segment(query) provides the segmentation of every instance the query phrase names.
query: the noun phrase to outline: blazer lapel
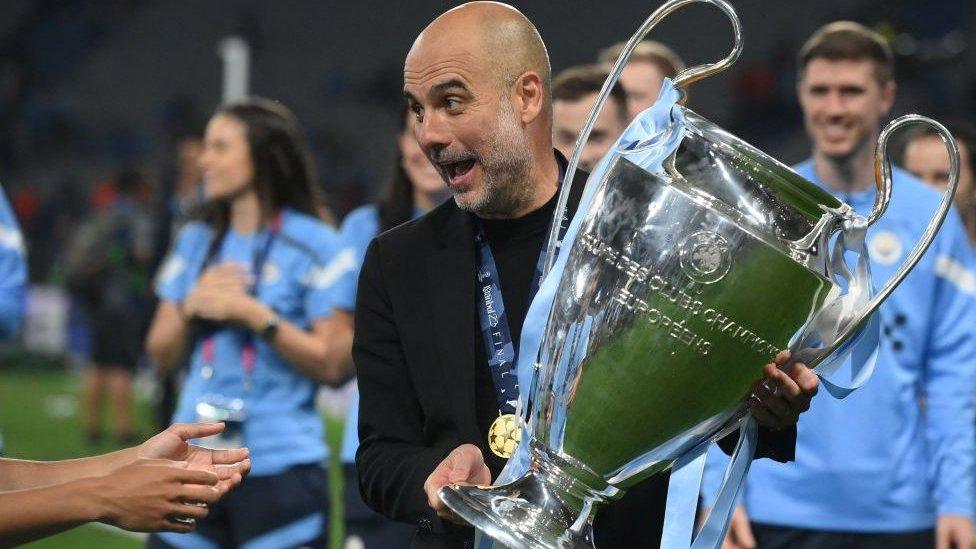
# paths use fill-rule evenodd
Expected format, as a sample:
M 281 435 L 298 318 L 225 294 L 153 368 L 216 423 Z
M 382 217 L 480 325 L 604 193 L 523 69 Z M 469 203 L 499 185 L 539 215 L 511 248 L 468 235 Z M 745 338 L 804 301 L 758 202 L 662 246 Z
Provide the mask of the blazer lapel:
M 473 227 L 469 215 L 452 205 L 440 210 L 431 227 L 435 232 L 436 247 L 428 257 L 426 266 L 428 299 L 436 328 L 430 334 L 436 345 L 441 375 L 461 431 L 477 430 L 474 402 L 474 345 L 479 343 L 474 338 L 475 292 L 475 255 L 473 237 Z

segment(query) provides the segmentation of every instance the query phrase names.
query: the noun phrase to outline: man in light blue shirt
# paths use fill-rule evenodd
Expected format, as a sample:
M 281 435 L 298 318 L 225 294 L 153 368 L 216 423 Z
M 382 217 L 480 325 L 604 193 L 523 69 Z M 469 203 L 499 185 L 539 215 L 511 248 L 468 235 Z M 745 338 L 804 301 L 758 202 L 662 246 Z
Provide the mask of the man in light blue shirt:
M 879 311 L 882 330 L 877 368 L 869 383 L 842 401 L 823 392 L 799 421 L 795 462 L 787 465 L 755 462 L 745 485 L 741 508 L 736 511 L 727 542 L 731 547 L 855 547 L 969 547 L 973 541 L 974 389 L 976 385 L 976 340 L 972 334 L 976 313 L 971 289 L 959 284 L 960 277 L 947 276 L 946 265 L 972 265 L 971 255 L 958 214 L 952 211 L 927 254 Z M 813 158 L 796 167 L 798 173 L 825 188 L 865 215 L 874 203 L 874 156 L 881 118 L 887 115 L 894 101 L 893 63 L 890 48 L 879 35 L 855 23 L 841 22 L 822 27 L 807 43 L 800 53 L 798 93 L 807 131 L 813 144 Z M 901 169 L 895 169 L 891 204 L 885 215 L 869 229 L 867 238 L 875 287 L 881 287 L 903 263 L 936 211 L 941 196 Z M 712 464 L 704 490 L 707 505 L 721 472 Z

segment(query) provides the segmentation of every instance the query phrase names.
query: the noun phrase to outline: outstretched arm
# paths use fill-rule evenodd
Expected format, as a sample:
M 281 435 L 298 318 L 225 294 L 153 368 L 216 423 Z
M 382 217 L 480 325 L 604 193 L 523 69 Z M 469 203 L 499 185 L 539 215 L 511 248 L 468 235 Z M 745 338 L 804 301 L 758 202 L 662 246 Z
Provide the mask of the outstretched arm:
M 158 434 L 141 445 L 94 457 L 48 462 L 10 459 L 0 459 L 0 492 L 23 490 L 71 482 L 76 480 L 107 475 L 142 458 L 187 461 L 190 469 L 203 470 L 218 475 L 223 493 L 235 486 L 250 469 L 247 449 L 223 450 L 218 451 L 190 445 L 186 441 L 196 438 L 201 438 L 221 432 L 224 427 L 222 423 L 210 424 L 176 424 Z
M 218 477 L 211 472 L 189 469 L 186 462 L 174 462 L 167 460 L 138 460 L 106 475 L 79 479 L 64 483 L 19 490 L 0 492 L 0 546 L 11 546 L 39 539 L 91 521 L 101 521 L 128 530 L 148 532 L 153 531 L 189 532 L 195 527 L 195 520 L 207 516 L 207 505 L 218 500 L 221 494 L 217 487 Z

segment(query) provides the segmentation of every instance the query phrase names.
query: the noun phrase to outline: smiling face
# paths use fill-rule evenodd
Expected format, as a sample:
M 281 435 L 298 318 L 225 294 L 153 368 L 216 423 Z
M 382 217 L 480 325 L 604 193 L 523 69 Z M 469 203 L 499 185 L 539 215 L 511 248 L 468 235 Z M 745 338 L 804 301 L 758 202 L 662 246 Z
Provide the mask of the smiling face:
M 213 117 L 207 125 L 204 141 L 203 151 L 199 158 L 200 166 L 203 171 L 205 196 L 209 199 L 219 199 L 234 196 L 252 185 L 254 174 L 254 168 L 246 135 L 246 128 L 243 122 L 234 117 L 221 114 Z
M 806 129 L 813 143 L 815 153 L 837 160 L 851 158 L 869 146 L 873 149 L 877 139 L 880 120 L 890 109 L 894 99 L 894 82 L 881 83 L 875 75 L 874 61 L 867 59 L 860 60 L 815 58 L 806 65 L 798 86 L 798 95 L 803 112 Z
M 558 99 L 554 101 L 554 120 L 553 129 L 554 145 L 568 160 L 571 156 L 584 125 L 598 97 L 597 92 L 574 101 Z M 622 108 L 611 95 L 596 120 L 589 137 L 581 153 L 579 167 L 589 172 L 610 149 L 623 132 L 626 122 L 621 119 L 620 113 Z

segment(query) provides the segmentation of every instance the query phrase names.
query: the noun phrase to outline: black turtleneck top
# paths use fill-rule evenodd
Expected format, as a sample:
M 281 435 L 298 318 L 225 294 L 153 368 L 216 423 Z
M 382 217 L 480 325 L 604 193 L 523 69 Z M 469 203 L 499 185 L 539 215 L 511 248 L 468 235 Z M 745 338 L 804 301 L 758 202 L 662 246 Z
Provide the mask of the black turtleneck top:
M 544 247 L 558 197 L 558 191 L 544 206 L 522 217 L 513 219 L 481 220 L 496 266 L 510 333 L 518 354 L 520 333 L 531 301 L 530 292 L 538 261 Z M 487 450 L 488 431 L 492 423 L 500 414 L 493 380 L 489 369 L 483 335 L 480 324 L 479 311 L 475 309 L 473 319 L 473 328 L 475 332 L 475 393 L 476 417 L 480 431 L 484 434 L 484 440 L 479 442 L 494 479 L 500 472 L 506 461 Z M 477 280 L 472 280 L 472 284 L 478 285 Z M 520 392 L 527 389 L 520 387 Z

